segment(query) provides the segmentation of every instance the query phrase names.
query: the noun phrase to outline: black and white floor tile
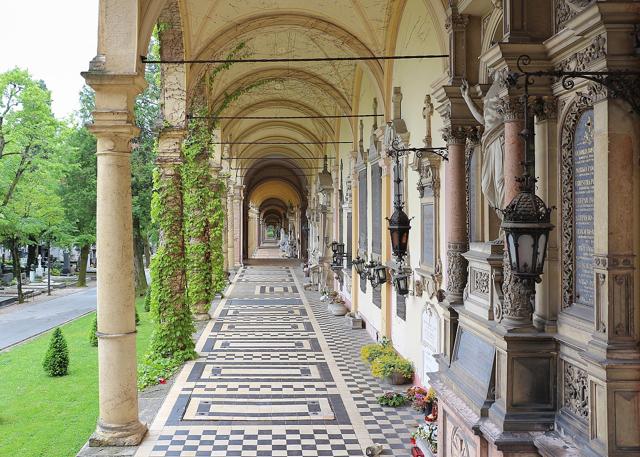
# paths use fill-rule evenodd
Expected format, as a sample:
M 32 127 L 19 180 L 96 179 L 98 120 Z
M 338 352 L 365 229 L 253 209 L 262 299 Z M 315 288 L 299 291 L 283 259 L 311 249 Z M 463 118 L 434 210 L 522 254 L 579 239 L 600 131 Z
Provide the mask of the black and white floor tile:
M 249 266 L 242 269 L 236 276 L 227 298 L 217 307 L 215 315 L 198 343 L 199 359 L 185 365 L 150 429 L 150 433 L 138 450 L 136 457 L 241 456 L 363 456 L 365 448 L 374 443 L 384 444 L 384 455 L 409 456 L 409 435 L 419 418 L 412 410 L 381 408 L 376 400 L 385 390 L 359 360 L 359 348 L 372 341 L 364 330 L 348 330 L 343 319 L 330 315 L 316 293 L 302 292 L 300 271 L 291 267 L 275 266 Z

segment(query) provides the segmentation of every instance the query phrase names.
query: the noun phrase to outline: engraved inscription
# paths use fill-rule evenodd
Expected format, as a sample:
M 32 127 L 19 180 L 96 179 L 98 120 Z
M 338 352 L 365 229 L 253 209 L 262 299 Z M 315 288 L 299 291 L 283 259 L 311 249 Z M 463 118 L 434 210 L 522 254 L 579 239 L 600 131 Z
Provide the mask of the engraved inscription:
M 483 387 L 488 386 L 491 380 L 495 350 L 493 346 L 473 333 L 461 328 L 458 330 L 457 343 L 454 356 L 454 363 L 470 374 Z
M 421 208 L 422 230 L 422 255 L 421 264 L 432 267 L 434 266 L 434 206 L 431 202 L 427 204 L 423 204 Z
M 575 269 L 575 302 L 589 306 L 594 306 L 594 285 L 593 264 L 594 242 L 594 179 L 593 128 L 593 110 L 588 110 L 583 113 L 576 126 L 574 149 L 573 173 L 574 181 L 574 229 L 575 251 L 574 255 Z

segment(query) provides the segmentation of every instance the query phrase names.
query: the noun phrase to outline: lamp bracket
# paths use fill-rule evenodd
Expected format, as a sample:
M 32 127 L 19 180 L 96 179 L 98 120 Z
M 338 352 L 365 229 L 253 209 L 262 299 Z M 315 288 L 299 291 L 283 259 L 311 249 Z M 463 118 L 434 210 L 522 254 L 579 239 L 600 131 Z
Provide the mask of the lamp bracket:
M 527 55 L 520 55 L 517 60 L 518 71 L 509 73 L 507 77 L 507 83 L 512 87 L 516 86 L 520 79 L 525 78 L 525 96 L 528 95 L 527 87 L 534 82 L 533 78 L 547 76 L 559 79 L 563 88 L 567 90 L 572 90 L 575 86 L 575 79 L 580 78 L 594 82 L 607 88 L 610 92 L 611 98 L 619 98 L 625 100 L 636 114 L 640 115 L 640 71 L 625 70 L 611 71 L 572 71 L 558 70 L 526 71 L 526 67 L 531 63 L 531 57 Z

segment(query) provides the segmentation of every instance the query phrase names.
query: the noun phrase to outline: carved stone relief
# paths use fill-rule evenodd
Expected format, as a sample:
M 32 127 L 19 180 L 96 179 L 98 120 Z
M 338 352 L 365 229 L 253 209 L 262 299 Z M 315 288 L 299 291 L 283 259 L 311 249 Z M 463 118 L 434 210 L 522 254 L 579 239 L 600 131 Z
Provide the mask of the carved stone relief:
M 472 269 L 471 271 L 472 283 L 472 291 L 486 295 L 490 294 L 490 278 L 489 272 Z
M 461 300 L 466 285 L 467 277 L 467 270 L 468 262 L 461 253 L 468 251 L 468 245 L 465 243 L 454 243 L 450 242 L 448 245 L 447 256 L 448 264 L 447 273 L 448 277 L 447 294 L 453 299 Z
M 451 436 L 451 457 L 470 457 L 469 448 L 468 444 L 463 434 L 459 428 L 455 427 Z
M 590 393 L 587 373 L 583 370 L 564 360 L 563 404 L 563 407 L 574 415 L 578 419 L 587 422 L 589 415 L 589 401 Z
M 594 37 L 590 45 L 582 51 L 575 53 L 555 66 L 555 70 L 570 71 L 584 71 L 588 69 L 593 62 L 606 57 L 606 39 L 603 35 L 599 35 Z
M 556 12 L 555 20 L 556 32 L 557 32 L 565 28 L 567 22 L 568 22 L 589 6 L 596 2 L 596 0 L 556 0 L 555 10 Z

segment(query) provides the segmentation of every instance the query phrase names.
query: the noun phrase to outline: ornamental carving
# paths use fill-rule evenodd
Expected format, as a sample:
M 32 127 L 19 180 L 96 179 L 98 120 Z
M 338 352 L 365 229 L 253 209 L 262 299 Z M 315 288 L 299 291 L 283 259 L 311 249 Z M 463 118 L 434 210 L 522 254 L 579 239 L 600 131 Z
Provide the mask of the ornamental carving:
M 500 103 L 498 103 L 497 110 L 502 117 L 505 122 L 508 122 L 518 120 L 522 120 L 524 117 L 524 106 L 523 102 L 522 97 L 518 96 L 507 96 L 500 99 Z
M 464 243 L 449 243 L 447 253 L 448 266 L 447 269 L 448 276 L 447 293 L 449 295 L 454 299 L 460 299 L 463 295 L 467 280 L 467 270 L 468 262 L 462 255 L 462 253 L 467 251 L 467 245 Z
M 507 251 L 505 249 L 504 253 L 503 282 L 502 286 L 503 294 L 503 300 L 497 302 L 494 310 L 495 318 L 499 322 L 506 318 L 515 321 L 530 321 L 534 306 L 535 289 L 526 284 L 524 281 L 512 274 Z
M 489 295 L 490 291 L 490 275 L 488 271 L 483 271 L 472 269 L 472 283 L 473 291 L 486 295 Z
M 593 62 L 606 57 L 606 39 L 603 35 L 599 35 L 594 38 L 589 46 L 582 51 L 575 53 L 555 66 L 555 70 L 568 71 L 578 71 L 578 72 L 587 70 Z
M 421 159 L 419 167 L 419 175 L 420 175 L 417 186 L 420 199 L 424 197 L 425 189 L 429 189 L 434 198 L 438 198 L 439 194 L 440 181 L 439 172 L 440 158 L 435 159 Z
M 589 416 L 589 385 L 587 375 L 585 371 L 565 361 L 564 364 L 564 370 L 563 407 L 579 419 L 586 422 Z
M 574 153 L 575 133 L 578 122 L 584 112 L 592 108 L 595 91 L 590 90 L 586 93 L 577 94 L 570 106 L 563 123 L 561 134 L 561 241 L 562 250 L 561 261 L 562 268 L 561 272 L 562 278 L 562 307 L 566 308 L 574 304 L 574 291 L 575 267 L 574 262 L 575 254 L 574 231 Z
M 459 428 L 455 427 L 452 434 L 451 443 L 451 457 L 470 457 L 469 447 L 467 442 L 463 434 Z
M 597 0 L 556 0 L 555 10 L 556 10 L 555 24 L 557 32 L 565 28 L 567 22 L 568 22 L 589 6 L 595 3 Z

